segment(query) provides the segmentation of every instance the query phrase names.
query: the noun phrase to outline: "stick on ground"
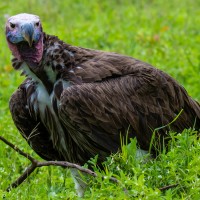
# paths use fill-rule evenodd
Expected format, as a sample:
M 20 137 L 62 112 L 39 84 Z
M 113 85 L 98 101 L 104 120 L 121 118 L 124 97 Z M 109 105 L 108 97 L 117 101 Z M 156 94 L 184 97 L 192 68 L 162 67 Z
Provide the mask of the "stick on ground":
M 4 138 L 5 137 L 0 136 L 0 140 L 1 140 L 21 155 L 31 161 L 31 164 L 24 172 L 19 178 L 12 183 L 11 182 L 10 186 L 5 190 L 9 192 L 12 188 L 17 188 L 21 183 L 27 179 L 36 168 L 46 166 L 60 166 L 68 168 L 74 168 L 82 172 L 90 175 L 94 177 L 97 177 L 97 174 L 93 171 L 89 169 L 84 168 L 79 165 L 72 163 L 64 161 L 39 161 L 35 159 L 29 154 L 24 152 L 15 145 L 10 142 Z M 158 189 L 162 191 L 172 188 L 178 186 L 178 184 L 172 184 L 174 185 L 168 185 Z M 117 179 L 113 177 L 110 177 L 109 180 L 115 183 L 121 184 L 121 182 Z M 127 189 L 123 187 L 123 189 L 127 194 Z M 102 176 L 103 179 L 106 177 Z
M 44 161 L 42 162 L 35 159 L 29 154 L 24 152 L 15 145 L 10 142 L 4 138 L 5 137 L 0 136 L 0 140 L 1 140 L 21 155 L 31 161 L 31 165 L 25 170 L 23 174 L 6 189 L 6 191 L 10 191 L 13 188 L 15 188 L 19 186 L 23 181 L 27 179 L 36 168 L 46 166 L 60 166 L 68 168 L 74 168 L 82 172 L 90 175 L 94 177 L 97 177 L 97 174 L 93 171 L 89 169 L 84 168 L 79 165 L 72 163 L 64 161 Z M 116 183 L 120 183 L 120 181 L 113 177 L 109 177 L 111 178 L 109 180 Z M 102 178 L 104 178 L 103 176 Z

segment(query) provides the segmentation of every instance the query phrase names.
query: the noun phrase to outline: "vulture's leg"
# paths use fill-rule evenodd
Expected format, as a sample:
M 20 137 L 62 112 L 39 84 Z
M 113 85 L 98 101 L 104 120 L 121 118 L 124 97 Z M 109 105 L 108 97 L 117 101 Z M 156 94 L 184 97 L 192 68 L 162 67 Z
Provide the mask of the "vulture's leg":
M 75 187 L 75 189 L 79 197 L 83 197 L 84 195 L 84 193 L 87 187 L 87 183 L 82 179 L 83 178 L 81 177 L 86 175 L 82 173 L 76 169 L 70 169 L 72 177 L 74 181 Z M 144 156 L 148 154 L 148 151 L 143 150 L 139 148 L 136 151 L 136 159 L 139 160 L 143 158 Z M 152 158 L 151 157 L 151 156 L 149 156 L 144 160 L 147 161 Z
M 63 159 L 60 155 L 53 147 L 52 141 L 50 140 L 50 136 L 41 122 L 30 115 L 30 111 L 28 106 L 27 103 L 27 93 L 25 88 L 23 84 L 11 97 L 10 102 L 9 104 L 12 117 L 15 124 L 19 131 L 26 140 L 33 150 L 41 157 L 46 160 L 63 160 Z
M 84 174 L 83 174 L 79 171 L 76 169 L 70 169 L 72 175 L 73 181 L 74 179 L 75 189 L 79 197 L 83 197 L 84 195 L 85 190 L 87 186 L 87 184 L 83 181 L 82 176 L 84 176 Z
M 138 160 L 142 158 L 144 156 L 148 154 L 150 152 L 140 149 L 141 148 L 137 148 L 136 153 L 136 159 L 138 159 Z

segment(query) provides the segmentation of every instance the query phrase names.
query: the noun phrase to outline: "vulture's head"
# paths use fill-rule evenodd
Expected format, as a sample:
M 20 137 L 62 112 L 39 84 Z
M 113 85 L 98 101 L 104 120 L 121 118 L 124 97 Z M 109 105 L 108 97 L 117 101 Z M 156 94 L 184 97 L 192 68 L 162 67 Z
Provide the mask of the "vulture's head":
M 30 62 L 39 63 L 42 58 L 43 50 L 43 35 L 41 23 L 39 17 L 35 15 L 22 13 L 24 14 L 19 14 L 11 17 L 7 20 L 6 25 L 6 37 L 8 44 L 9 47 L 12 53 L 18 60 L 22 61 L 26 61 Z

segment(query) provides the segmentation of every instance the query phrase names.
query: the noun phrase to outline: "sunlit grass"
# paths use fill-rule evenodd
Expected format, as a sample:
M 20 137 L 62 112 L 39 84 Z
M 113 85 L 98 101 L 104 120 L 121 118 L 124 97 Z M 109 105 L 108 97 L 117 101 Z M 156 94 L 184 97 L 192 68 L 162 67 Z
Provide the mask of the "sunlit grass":
M 79 0 L 69 0 L 61 1 L 51 0 L 47 1 L 41 0 L 9 0 L 0 2 L 0 125 L 0 134 L 4 136 L 23 149 L 38 158 L 26 143 L 14 126 L 8 108 L 8 102 L 11 95 L 24 78 L 12 69 L 10 60 L 11 54 L 7 46 L 4 34 L 4 25 L 7 17 L 22 12 L 33 13 L 40 16 L 46 33 L 56 35 L 66 42 L 75 45 L 90 48 L 116 52 L 132 56 L 149 63 L 168 73 L 184 86 L 193 98 L 200 101 L 200 94 L 199 90 L 200 82 L 200 31 L 199 27 L 200 21 L 200 2 L 193 0 L 178 0 L 174 1 L 156 0 L 147 1 L 133 0 L 99 0 L 95 1 Z M 107 167 L 104 173 L 108 176 L 115 175 L 129 190 L 130 196 L 124 193 L 121 186 L 111 183 L 107 180 L 95 179 L 90 182 L 90 187 L 86 192 L 86 199 L 127 199 L 131 198 L 146 199 L 198 199 L 200 185 L 199 174 L 200 161 L 199 157 L 200 145 L 194 136 L 190 136 L 192 131 L 186 130 L 183 135 L 173 136 L 170 153 L 163 153 L 155 160 L 151 160 L 145 163 L 136 161 L 127 156 L 126 151 L 108 158 Z M 8 200 L 25 199 L 68 199 L 77 199 L 69 172 L 61 168 L 43 168 L 34 173 L 24 184 L 9 193 L 4 192 L 9 183 L 16 179 L 29 163 L 29 162 L 0 142 L 0 199 L 4 194 Z M 162 192 L 156 189 L 165 185 L 179 183 L 178 187 Z

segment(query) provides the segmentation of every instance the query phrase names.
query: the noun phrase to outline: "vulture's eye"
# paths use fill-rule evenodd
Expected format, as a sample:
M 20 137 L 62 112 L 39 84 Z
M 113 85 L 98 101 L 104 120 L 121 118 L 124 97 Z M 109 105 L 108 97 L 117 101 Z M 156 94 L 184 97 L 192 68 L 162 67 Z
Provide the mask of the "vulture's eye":
M 39 22 L 36 22 L 35 25 L 37 28 L 39 26 Z
M 14 29 L 16 25 L 12 23 L 10 23 L 10 27 L 13 29 Z

